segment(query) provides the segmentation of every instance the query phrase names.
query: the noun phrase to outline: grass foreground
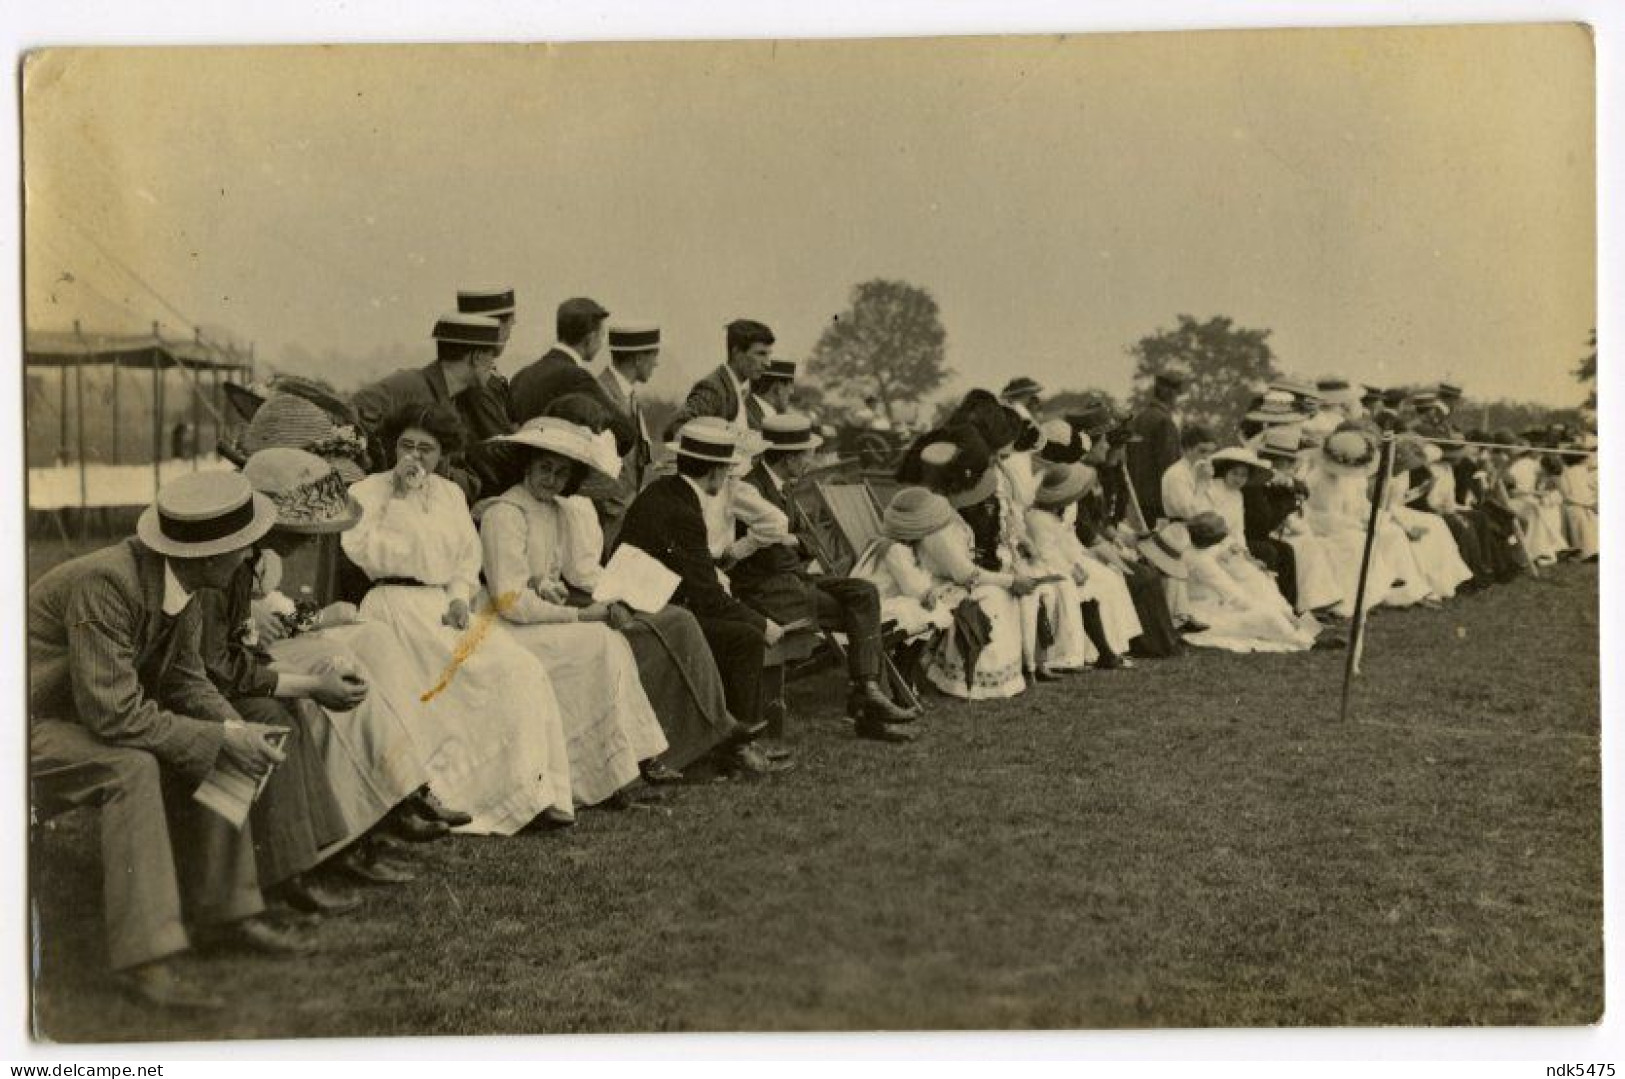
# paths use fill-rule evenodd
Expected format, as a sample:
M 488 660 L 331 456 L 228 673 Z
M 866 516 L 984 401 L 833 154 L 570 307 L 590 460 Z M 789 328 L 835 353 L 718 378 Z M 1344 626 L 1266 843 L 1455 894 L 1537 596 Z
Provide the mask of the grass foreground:
M 321 924 L 322 953 L 301 961 L 187 955 L 182 968 L 234 1001 L 223 1014 L 198 1019 L 157 1014 L 119 997 L 104 981 L 94 817 L 75 813 L 36 830 L 33 895 L 42 936 L 34 990 L 38 1036 L 59 1041 L 676 1031 L 1594 1023 L 1604 1008 L 1597 568 L 1570 565 L 1429 611 L 1383 612 L 1374 617 L 1350 723 L 1336 721 L 1343 652 L 1250 656 L 1210 652 L 1037 686 L 1016 700 L 965 705 L 936 697 L 912 747 L 858 742 L 838 717 L 837 672 L 794 683 L 796 771 L 772 781 L 683 786 L 653 808 L 585 812 L 574 830 L 504 839 L 454 837 L 431 847 L 417 883 L 371 891 L 362 910 Z

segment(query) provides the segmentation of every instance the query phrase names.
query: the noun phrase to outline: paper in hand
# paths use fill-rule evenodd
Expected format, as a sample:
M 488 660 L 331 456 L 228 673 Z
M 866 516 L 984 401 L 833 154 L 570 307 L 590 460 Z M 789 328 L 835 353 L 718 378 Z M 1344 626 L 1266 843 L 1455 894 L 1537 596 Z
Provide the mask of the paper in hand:
M 604 569 L 591 597 L 597 603 L 621 602 L 641 613 L 656 613 L 669 602 L 682 578 L 641 549 L 624 543 L 617 549 Z

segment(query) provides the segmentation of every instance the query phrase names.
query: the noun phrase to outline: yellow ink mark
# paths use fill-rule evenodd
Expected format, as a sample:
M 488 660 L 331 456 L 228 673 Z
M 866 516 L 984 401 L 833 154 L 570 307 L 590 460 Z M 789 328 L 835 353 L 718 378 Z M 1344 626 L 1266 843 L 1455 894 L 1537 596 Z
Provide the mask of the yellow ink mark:
M 446 689 L 450 684 L 460 666 L 469 658 L 487 635 L 494 620 L 516 602 L 517 592 L 505 592 L 474 613 L 472 623 L 457 644 L 450 662 L 437 683 L 420 697 L 421 702 L 427 703 Z

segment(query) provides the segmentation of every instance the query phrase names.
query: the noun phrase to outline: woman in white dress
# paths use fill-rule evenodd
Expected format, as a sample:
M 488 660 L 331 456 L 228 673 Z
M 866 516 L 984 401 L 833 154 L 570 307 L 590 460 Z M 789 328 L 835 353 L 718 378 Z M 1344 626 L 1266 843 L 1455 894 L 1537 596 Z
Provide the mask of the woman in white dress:
M 500 613 L 513 636 L 547 668 L 563 715 L 574 797 L 578 804 L 596 806 L 639 778 L 641 765 L 662 755 L 668 744 L 639 678 L 633 651 L 622 632 L 636 621 L 629 607 L 585 601 L 601 575 L 602 532 L 593 503 L 576 493 L 590 469 L 613 480 L 621 468 L 610 434 L 597 435 L 567 420 L 541 416 L 526 423 L 518 432 L 491 441 L 525 454 L 521 482 L 476 506 L 490 606 Z M 572 587 L 582 601 L 570 603 Z
M 1321 627 L 1311 614 L 1297 615 L 1268 576 L 1255 577 L 1245 584 L 1222 564 L 1230 537 L 1225 520 L 1213 511 L 1202 512 L 1184 525 L 1189 548 L 1183 552 L 1188 573 L 1188 597 L 1193 616 L 1208 628 L 1200 632 L 1185 634 L 1188 643 L 1238 652 L 1288 652 L 1312 649 Z M 1177 548 L 1182 543 L 1176 529 L 1170 539 Z
M 1389 515 L 1410 539 L 1416 564 L 1427 582 L 1433 597 L 1439 600 L 1452 598 L 1460 586 L 1472 578 L 1472 572 L 1461 555 L 1459 546 L 1445 521 L 1436 514 L 1412 507 L 1414 502 L 1421 501 L 1425 506 L 1431 479 L 1426 454 L 1420 441 L 1406 439 L 1396 447 L 1394 469 L 1388 488 Z
M 1353 612 L 1371 507 L 1367 489 L 1378 459 L 1377 440 L 1363 428 L 1344 425 L 1325 439 L 1306 479 L 1308 493 L 1303 512 L 1312 531 L 1323 541 L 1340 594 L 1339 609 Z M 1386 514 L 1379 515 L 1369 571 L 1366 608 L 1384 605 L 1403 607 L 1423 602 L 1430 598 L 1430 589 L 1411 552 L 1409 537 Z
M 1552 511 L 1552 499 L 1556 498 L 1555 485 L 1545 474 L 1538 455 L 1526 445 L 1505 466 L 1503 477 L 1509 500 L 1522 525 L 1524 542 L 1529 558 L 1537 565 L 1551 565 L 1569 546 L 1563 531 L 1560 512 L 1555 520 Z M 1504 438 L 1511 442 L 1515 437 L 1508 433 L 1495 435 L 1497 441 Z
M 1281 589 L 1274 576 L 1249 550 L 1246 537 L 1246 511 L 1243 490 L 1250 482 L 1267 480 L 1272 471 L 1271 467 L 1250 449 L 1228 448 L 1217 452 L 1209 459 L 1213 474 L 1212 479 L 1200 489 L 1199 498 L 1205 511 L 1217 513 L 1227 526 L 1227 535 L 1214 552 L 1220 564 L 1245 589 Z M 1295 574 L 1299 610 L 1309 611 L 1336 604 L 1339 596 L 1331 571 L 1318 544 L 1307 544 L 1305 564 L 1299 564 Z M 1302 589 L 1305 583 L 1309 586 L 1307 595 Z
M 1563 512 L 1568 541 L 1582 560 L 1591 561 L 1599 557 L 1599 549 L 1597 459 L 1594 454 L 1582 457 L 1571 457 L 1558 482 L 1558 490 L 1563 500 Z M 1582 444 L 1581 448 L 1595 449 L 1595 439 L 1587 436 L 1591 445 Z
M 511 636 L 494 612 L 472 613 L 481 562 L 480 540 L 460 488 L 434 472 L 444 453 L 460 448 L 462 433 L 456 413 L 444 405 L 409 405 L 387 418 L 378 431 L 381 444 L 396 454 L 393 469 L 368 476 L 350 489 L 364 510 L 360 524 L 342 535 L 344 553 L 374 582 L 360 608 L 363 617 L 390 627 L 422 706 L 406 717 L 432 785 L 442 799 L 474 818 L 462 831 L 510 835 L 540 816 L 556 824 L 573 820 L 574 804 L 560 708 L 547 670 Z
M 1243 530 L 1247 528 L 1249 512 L 1257 512 L 1269 522 L 1263 526 L 1270 538 L 1291 548 L 1298 611 L 1322 613 L 1345 618 L 1352 613 L 1339 586 L 1325 545 L 1309 527 L 1301 507 L 1301 482 L 1297 477 L 1301 448 L 1301 434 L 1297 425 L 1276 425 L 1265 429 L 1258 455 L 1272 470 L 1262 490 L 1252 491 L 1253 501 L 1249 504 L 1247 492 L 1243 492 Z M 1226 524 L 1235 527 L 1227 515 Z
M 1075 586 L 1087 647 L 1085 659 L 1099 669 L 1116 669 L 1134 666 L 1124 655 L 1142 628 L 1123 578 L 1084 547 L 1067 515 L 1098 482 L 1096 469 L 1076 462 L 1048 463 L 1031 509 L 1027 513 L 1028 534 L 1039 560 L 1048 570 L 1065 575 Z

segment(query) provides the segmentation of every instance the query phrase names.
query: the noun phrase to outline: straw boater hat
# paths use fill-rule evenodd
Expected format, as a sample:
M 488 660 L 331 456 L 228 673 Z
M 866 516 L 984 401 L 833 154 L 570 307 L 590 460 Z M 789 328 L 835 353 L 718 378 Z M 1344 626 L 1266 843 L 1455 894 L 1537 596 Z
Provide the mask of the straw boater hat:
M 999 395 L 1003 402 L 1012 403 L 1037 396 L 1043 392 L 1043 387 L 1035 380 L 1026 376 L 1018 376 L 1008 382 Z
M 459 313 L 470 315 L 479 315 L 497 319 L 513 317 L 516 313 L 515 294 L 512 288 L 481 288 L 457 290 L 457 308 Z
M 1381 402 L 1384 396 L 1385 391 L 1381 388 L 1367 384 L 1363 385 L 1360 400 L 1363 405 L 1370 406 Z
M 1376 460 L 1378 448 L 1376 441 L 1365 428 L 1354 425 L 1343 425 L 1327 436 L 1321 446 L 1324 466 L 1333 472 L 1344 473 L 1365 473 Z
M 618 479 L 621 469 L 621 459 L 617 456 L 613 434 L 606 430 L 595 435 L 590 429 L 558 417 L 543 416 L 529 420 L 513 434 L 497 436 L 489 441 L 520 448 L 550 452 L 580 463 L 610 479 Z
M 362 506 L 349 492 L 343 479 L 333 464 L 314 454 L 294 448 L 274 447 L 255 452 L 243 467 L 243 475 L 254 489 L 271 500 L 276 510 L 276 527 L 294 533 L 327 533 L 347 530 L 361 520 Z
M 699 417 L 684 424 L 675 441 L 666 444 L 666 448 L 677 455 L 718 464 L 737 465 L 749 460 L 750 454 L 740 452 L 741 431 L 732 424 L 717 417 Z
M 1036 492 L 1035 501 L 1037 505 L 1049 507 L 1063 507 L 1079 499 L 1092 488 L 1099 479 L 1095 469 L 1086 465 L 1073 463 L 1054 466 L 1047 470 Z
M 611 353 L 626 353 L 652 351 L 660 349 L 661 335 L 659 327 L 653 323 L 627 321 L 610 326 L 607 332 L 607 347 Z
M 1359 393 L 1345 379 L 1333 377 L 1319 380 L 1316 387 L 1322 401 L 1330 405 L 1348 407 L 1357 406 L 1360 401 Z
M 1184 554 L 1191 548 L 1191 541 L 1185 526 L 1178 522 L 1168 522 L 1138 543 L 1137 548 L 1141 556 L 1168 576 L 1178 579 L 1186 579 L 1190 572 L 1184 562 Z
M 912 543 L 932 534 L 951 523 L 956 515 L 954 509 L 945 497 L 921 487 L 906 487 L 896 491 L 882 515 L 882 532 L 888 538 L 897 542 Z
M 814 432 L 811 421 L 807 416 L 793 411 L 763 418 L 760 434 L 766 451 L 809 451 L 817 449 L 823 442 L 822 437 Z
M 1175 390 L 1182 390 L 1187 382 L 1187 376 L 1182 372 L 1166 370 L 1155 375 L 1153 381 L 1155 385 Z
M 212 471 L 186 474 L 162 486 L 154 503 L 143 512 L 137 522 L 137 536 L 145 546 L 162 555 L 178 558 L 204 558 L 244 549 L 263 537 L 276 524 L 277 510 L 269 498 L 254 491 L 248 480 L 238 472 Z
M 505 342 L 506 328 L 503 323 L 492 317 L 454 312 L 442 315 L 435 324 L 431 336 L 435 341 L 486 349 L 498 349 Z
M 1268 428 L 1263 432 L 1261 444 L 1257 452 L 1262 457 L 1286 460 L 1296 460 L 1301 446 L 1302 430 L 1294 426 L 1281 425 Z
M 328 413 L 304 397 L 279 391 L 266 400 L 256 411 L 241 440 L 243 451 L 251 455 L 270 448 L 287 448 L 304 450 L 328 460 L 338 471 L 345 483 L 353 483 L 363 478 L 366 473 L 357 458 L 365 453 L 365 445 L 352 429 L 341 428 Z
M 1218 451 L 1209 458 L 1216 476 L 1223 472 L 1226 465 L 1233 464 L 1242 464 L 1258 472 L 1269 472 L 1271 467 L 1252 451 L 1244 447 L 1230 447 Z
M 1421 391 L 1410 396 L 1413 406 L 1416 410 L 1439 408 L 1441 404 L 1439 395 L 1432 391 Z
M 1199 549 L 1211 547 L 1224 540 L 1229 534 L 1228 524 L 1222 516 L 1213 511 L 1205 511 L 1194 516 L 1186 522 L 1186 528 L 1192 546 Z
M 1270 389 L 1266 391 L 1257 408 L 1247 413 L 1245 419 L 1267 425 L 1286 424 L 1301 422 L 1302 417 L 1296 406 L 1296 398 L 1290 393 L 1283 390 Z
M 797 364 L 792 360 L 775 358 L 768 361 L 758 378 L 762 380 L 773 380 L 789 382 L 793 382 L 796 376 Z

